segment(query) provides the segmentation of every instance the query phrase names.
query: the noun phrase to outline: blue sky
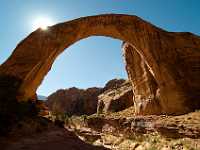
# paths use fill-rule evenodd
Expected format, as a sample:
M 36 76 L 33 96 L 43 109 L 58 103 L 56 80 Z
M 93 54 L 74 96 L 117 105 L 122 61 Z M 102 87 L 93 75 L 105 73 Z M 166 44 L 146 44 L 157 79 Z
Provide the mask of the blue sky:
M 50 18 L 55 23 L 61 22 L 77 18 L 83 16 L 93 15 L 105 13 L 119 13 L 136 15 L 156 25 L 170 31 L 188 31 L 200 35 L 200 0 L 0 0 L 0 64 L 6 60 L 18 43 L 33 31 L 32 23 L 39 17 L 43 17 Z M 58 57 L 53 65 L 52 69 L 45 78 L 45 79 L 37 91 L 38 94 L 47 95 L 61 88 L 66 88 L 74 86 L 84 88 L 95 86 L 102 86 L 109 80 L 113 78 L 126 78 L 126 74 L 123 62 L 121 50 L 121 41 L 114 39 L 103 37 L 91 37 L 74 44 L 70 47 Z

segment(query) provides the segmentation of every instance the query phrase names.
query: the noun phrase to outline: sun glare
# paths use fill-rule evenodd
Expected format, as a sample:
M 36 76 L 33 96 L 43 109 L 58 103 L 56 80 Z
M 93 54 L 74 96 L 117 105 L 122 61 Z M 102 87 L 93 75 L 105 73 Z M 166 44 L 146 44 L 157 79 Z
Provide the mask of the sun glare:
M 42 30 L 46 30 L 49 28 L 47 27 L 53 25 L 53 21 L 49 18 L 45 18 L 39 17 L 41 18 L 37 18 L 33 23 L 33 29 L 35 30 L 39 28 L 41 28 Z

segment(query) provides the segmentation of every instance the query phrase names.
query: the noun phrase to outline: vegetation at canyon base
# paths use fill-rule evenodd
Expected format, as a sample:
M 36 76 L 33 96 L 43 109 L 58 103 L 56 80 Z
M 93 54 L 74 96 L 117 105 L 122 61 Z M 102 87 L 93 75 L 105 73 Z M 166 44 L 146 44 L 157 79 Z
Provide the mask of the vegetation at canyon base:
M 103 120 L 110 120 L 122 118 L 134 118 L 133 113 L 134 107 L 129 107 L 129 108 L 119 112 L 112 113 L 98 114 L 94 114 L 89 116 L 85 115 L 68 117 L 67 115 L 63 114 L 52 114 L 48 117 L 56 123 L 58 119 L 67 129 L 71 130 L 76 133 L 76 135 L 84 141 L 90 144 L 94 145 L 103 146 L 111 149 L 122 150 L 130 149 L 143 150 L 196 150 L 200 149 L 200 138 L 178 137 L 167 137 L 157 132 L 147 133 L 137 133 L 137 132 L 129 134 L 122 134 L 118 131 L 115 133 L 111 132 L 97 131 L 92 127 L 87 125 L 92 121 L 90 120 L 95 120 L 96 125 L 97 123 Z M 159 121 L 163 125 L 169 126 L 174 124 L 178 124 L 178 129 L 182 126 L 188 127 L 190 129 L 196 129 L 197 133 L 195 134 L 199 134 L 200 129 L 198 126 L 200 123 L 200 111 L 196 110 L 198 111 L 184 115 L 178 116 L 157 116 Z M 120 129 L 121 131 L 125 129 Z

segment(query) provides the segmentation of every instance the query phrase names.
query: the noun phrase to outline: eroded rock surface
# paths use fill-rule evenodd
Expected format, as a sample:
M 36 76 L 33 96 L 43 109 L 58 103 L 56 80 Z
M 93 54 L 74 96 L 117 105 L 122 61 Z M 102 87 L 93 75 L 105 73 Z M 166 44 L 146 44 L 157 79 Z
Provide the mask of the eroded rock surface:
M 137 48 L 133 45 L 129 43 L 124 43 L 122 47 L 123 47 L 123 51 L 128 75 L 133 87 L 135 107 L 137 114 L 178 114 L 185 113 L 197 109 L 200 105 L 200 101 L 194 99 L 199 99 L 200 93 L 198 85 L 195 83 L 200 83 L 199 77 L 200 73 L 200 53 L 199 49 L 195 43 L 199 41 L 199 37 L 195 37 L 191 34 L 187 33 L 173 33 L 174 37 L 170 36 L 164 38 L 167 41 L 162 41 L 162 39 L 156 39 L 160 45 L 160 50 L 158 49 L 157 53 L 153 55 L 157 57 L 157 64 L 153 64 L 159 66 L 159 70 L 152 70 L 152 67 L 147 63 L 145 58 L 138 52 Z M 173 39 L 177 42 L 172 45 L 164 43 L 168 41 Z M 172 48 L 167 51 L 163 52 L 163 48 Z M 181 51 L 180 45 L 182 41 L 183 46 Z M 156 74 L 160 74 L 159 80 L 157 77 Z M 189 40 L 188 43 L 184 40 Z
M 50 110 L 56 113 L 65 113 L 69 116 L 74 115 L 84 115 L 82 114 L 90 115 L 96 113 L 97 106 L 98 100 L 98 96 L 101 92 L 102 94 L 102 88 L 89 88 L 85 90 L 76 88 L 75 87 L 73 88 L 59 90 L 49 96 L 47 102 L 46 102 Z
M 134 48 L 134 47 L 127 43 L 123 43 L 123 50 L 126 67 L 127 72 L 130 80 L 132 84 L 134 96 L 133 98 L 135 106 L 135 110 L 137 114 L 160 114 L 161 112 L 161 107 L 159 101 L 160 100 L 159 93 L 159 89 L 157 84 L 153 76 L 153 72 L 151 72 L 146 64 L 144 59 L 142 59 L 142 58 Z
M 0 91 L 1 101 L 6 101 L 5 94 L 11 89 L 10 95 L 17 98 L 20 102 L 21 100 L 36 99 L 36 90 L 41 83 L 44 77 L 48 72 L 57 56 L 63 52 L 69 46 L 82 39 L 92 36 L 106 36 L 119 39 L 128 43 L 133 47 L 133 51 L 137 51 L 143 60 L 140 62 L 141 69 L 140 73 L 146 73 L 151 75 L 145 78 L 148 82 L 143 83 L 147 89 L 138 85 L 135 86 L 135 90 L 137 94 L 138 100 L 141 104 L 143 108 L 138 110 L 137 114 L 183 114 L 194 110 L 200 107 L 200 55 L 200 37 L 190 33 L 180 33 L 168 32 L 156 27 L 136 16 L 117 14 L 107 14 L 103 15 L 85 17 L 62 23 L 49 27 L 49 29 L 45 31 L 39 29 L 32 33 L 26 38 L 18 44 L 11 56 L 0 67 Z M 155 97 L 154 89 L 149 91 L 149 87 L 155 87 L 152 85 L 149 86 L 151 78 L 155 79 L 156 87 L 156 92 L 159 98 L 157 103 L 151 98 L 152 102 L 145 102 L 147 97 L 153 93 Z M 11 84 L 7 85 L 8 76 L 14 79 Z M 129 67 L 129 72 L 135 72 L 135 68 L 133 68 L 127 63 Z M 125 55 L 128 59 L 133 60 L 135 57 Z M 134 77 L 139 78 L 129 73 L 129 77 Z M 137 83 L 137 82 L 132 79 L 132 84 Z M 149 108 L 153 108 L 150 112 Z M 135 106 L 140 107 L 140 104 Z
M 199 112 L 194 112 L 183 115 L 175 116 L 158 115 L 138 116 L 129 116 L 128 114 L 124 114 L 119 116 L 114 113 L 111 115 L 91 115 L 84 119 L 80 117 L 72 118 L 71 119 L 66 126 L 76 131 L 77 135 L 83 140 L 94 145 L 99 145 L 116 150 L 127 149 L 140 150 L 144 150 L 157 149 L 161 150 L 190 149 L 200 149 L 200 129 L 199 125 L 200 121 L 200 117 Z
M 133 105 L 134 104 L 133 99 L 133 94 L 132 87 L 129 81 L 125 81 L 121 82 L 123 80 L 110 80 L 113 82 L 108 82 L 107 86 L 105 87 L 106 91 L 105 91 L 101 94 L 98 97 L 98 105 L 97 112 L 100 113 L 117 112 L 125 109 Z M 113 86 L 108 86 L 108 85 L 112 85 Z M 102 105 L 104 106 L 99 106 Z M 101 109 L 103 110 L 98 110 Z M 107 88 L 108 87 L 110 88 Z M 103 108 L 100 108 L 101 107 Z
M 124 79 L 113 79 L 111 80 L 106 83 L 104 88 L 102 89 L 105 91 L 114 89 L 122 87 L 120 86 L 126 82 L 126 80 Z
M 57 91 L 49 96 L 48 97 L 48 101 L 47 99 L 46 103 L 50 110 L 51 111 L 55 113 L 64 113 L 68 115 L 68 116 L 77 115 L 90 115 L 98 112 L 99 107 L 99 102 L 102 101 L 104 106 L 102 109 L 102 113 L 111 112 L 115 112 L 123 110 L 133 105 L 133 100 L 132 87 L 129 81 L 122 79 L 114 79 L 109 81 L 108 81 L 105 86 L 106 87 L 100 88 L 94 87 L 86 89 L 87 90 L 81 89 L 75 88 L 75 87 L 67 89 L 62 89 Z

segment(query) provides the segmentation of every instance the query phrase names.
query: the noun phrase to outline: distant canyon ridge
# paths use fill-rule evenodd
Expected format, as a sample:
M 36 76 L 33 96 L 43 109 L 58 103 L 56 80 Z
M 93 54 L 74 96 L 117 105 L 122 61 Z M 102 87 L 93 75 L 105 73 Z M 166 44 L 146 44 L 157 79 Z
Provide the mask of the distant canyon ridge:
M 94 16 L 84 17 L 51 26 L 46 30 L 38 29 L 32 33 L 18 44 L 11 55 L 0 67 L 0 107 L 3 107 L 4 103 L 9 103 L 11 99 L 18 101 L 36 101 L 36 91 L 44 78 L 51 68 L 53 63 L 59 54 L 71 45 L 80 40 L 92 36 L 105 36 L 118 39 L 123 41 L 122 49 L 129 80 L 131 82 L 133 94 L 133 100 L 135 107 L 135 113 L 144 115 L 153 114 L 170 114 L 175 115 L 182 114 L 193 111 L 200 108 L 200 37 L 191 33 L 185 32 L 180 33 L 174 32 L 169 32 L 159 28 L 146 21 L 136 16 L 117 14 L 106 14 Z
M 64 114 L 68 116 L 77 115 L 77 116 L 84 115 L 91 115 L 96 113 L 99 114 L 103 114 L 121 111 L 134 105 L 133 100 L 133 93 L 131 84 L 128 80 L 120 79 L 112 79 L 106 83 L 104 87 L 93 87 L 85 89 L 81 89 L 74 87 L 66 89 L 60 89 L 48 96 L 46 101 L 45 102 L 49 109 L 53 114 Z

